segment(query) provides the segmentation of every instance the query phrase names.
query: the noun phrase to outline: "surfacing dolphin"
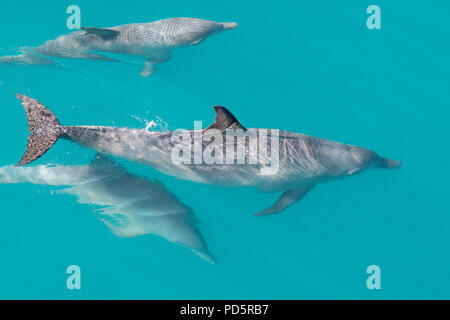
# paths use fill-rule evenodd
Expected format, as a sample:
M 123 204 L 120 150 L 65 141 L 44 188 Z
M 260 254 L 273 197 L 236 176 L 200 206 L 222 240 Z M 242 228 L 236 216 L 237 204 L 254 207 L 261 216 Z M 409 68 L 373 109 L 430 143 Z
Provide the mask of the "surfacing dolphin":
M 198 44 L 211 35 L 217 33 L 238 27 L 236 22 L 222 23 L 207 20 L 192 18 L 170 18 L 148 23 L 135 23 L 106 28 L 89 28 L 83 27 L 81 31 L 76 31 L 49 41 L 35 48 L 23 48 L 21 55 L 0 57 L 0 63 L 39 64 L 52 64 L 52 60 L 46 57 L 79 58 L 97 60 L 115 60 L 99 53 L 114 53 L 134 55 L 148 58 L 141 73 L 142 76 L 149 76 L 154 70 L 154 65 L 166 61 L 170 58 L 172 49 Z
M 82 146 L 94 149 L 101 153 L 119 156 L 142 164 L 149 165 L 162 172 L 182 179 L 211 184 L 234 186 L 251 186 L 269 192 L 284 192 L 273 206 L 256 214 L 261 215 L 278 213 L 299 200 L 318 183 L 353 175 L 371 167 L 396 168 L 402 165 L 400 161 L 384 158 L 369 150 L 360 147 L 286 131 L 279 131 L 278 150 L 278 170 L 273 174 L 265 174 L 262 169 L 266 169 L 267 161 L 258 157 L 258 163 L 231 164 L 186 163 L 174 161 L 173 150 L 178 150 L 179 145 L 173 131 L 159 132 L 151 132 L 141 129 L 137 129 L 97 126 L 62 126 L 51 112 L 37 100 L 18 94 L 27 115 L 30 134 L 25 152 L 18 165 L 22 166 L 32 162 L 42 156 L 60 137 L 76 142 Z M 202 138 L 199 143 L 193 140 L 189 143 L 194 151 L 198 146 L 206 155 L 212 142 L 209 130 L 214 129 L 220 133 L 227 134 L 230 130 L 239 129 L 245 131 L 256 130 L 258 135 L 250 136 L 244 145 L 234 142 L 233 151 L 237 148 L 248 149 L 249 145 L 259 145 L 263 137 L 262 133 L 266 129 L 247 129 L 224 107 L 215 106 L 216 116 L 215 121 L 206 131 L 198 130 L 187 131 L 188 135 L 193 136 L 200 134 Z M 271 145 L 272 150 L 275 150 L 275 145 Z
M 132 237 L 150 234 L 154 234 L 174 243 L 179 244 L 193 251 L 201 257 L 212 263 L 216 262 L 196 224 L 196 219 L 191 209 L 183 204 L 161 183 L 130 173 L 109 158 L 98 154 L 95 159 L 90 165 L 76 166 L 50 165 L 42 165 L 26 167 L 10 166 L 0 167 L 0 184 L 8 184 L 29 183 L 53 186 L 62 186 L 66 188 L 57 190 L 58 194 L 76 195 L 79 203 L 98 206 L 95 212 L 100 220 L 106 224 L 114 234 L 120 237 Z

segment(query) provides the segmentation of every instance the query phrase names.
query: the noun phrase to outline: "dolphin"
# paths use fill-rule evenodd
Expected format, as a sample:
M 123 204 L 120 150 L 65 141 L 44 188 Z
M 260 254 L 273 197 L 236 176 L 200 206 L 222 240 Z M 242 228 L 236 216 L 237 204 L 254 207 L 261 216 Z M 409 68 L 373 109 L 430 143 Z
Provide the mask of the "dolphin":
M 150 234 L 154 234 L 166 239 L 171 242 L 179 244 L 191 250 L 210 263 L 215 263 L 215 259 L 209 251 L 206 243 L 200 231 L 196 225 L 197 221 L 191 209 L 182 203 L 160 182 L 130 173 L 106 156 L 98 154 L 90 164 L 81 166 L 43 165 L 25 167 L 11 166 L 0 167 L 0 184 L 8 184 L 29 183 L 53 186 L 64 186 L 65 188 L 57 190 L 56 194 L 66 194 L 76 196 L 79 203 L 98 206 L 95 212 L 100 220 L 106 224 L 114 234 L 120 237 L 132 237 Z
M 180 17 L 182 18 L 172 18 L 146 23 L 135 23 L 106 28 L 81 27 L 82 31 L 76 31 L 49 41 L 35 48 L 22 48 L 22 53 L 18 55 L 0 57 L 0 63 L 39 64 L 50 64 L 54 62 L 47 57 L 76 58 L 113 61 L 115 60 L 100 53 L 114 53 L 141 56 L 147 59 L 140 75 L 148 77 L 154 70 L 154 65 L 167 61 L 171 56 L 171 51 L 176 48 L 195 45 L 201 42 L 213 34 L 236 28 L 238 23 L 230 22 L 221 23 L 202 19 Z
M 257 163 L 244 162 L 228 164 L 197 162 L 180 162 L 173 156 L 179 152 L 178 134 L 174 131 L 151 132 L 141 129 L 136 129 L 100 126 L 62 126 L 54 114 L 36 100 L 18 93 L 17 97 L 21 102 L 27 115 L 30 134 L 25 152 L 18 165 L 22 166 L 30 163 L 42 156 L 59 138 L 64 138 L 101 153 L 118 156 L 150 166 L 166 174 L 196 182 L 228 186 L 240 186 L 255 187 L 264 192 L 283 192 L 272 207 L 255 214 L 260 215 L 279 213 L 305 196 L 316 184 L 356 174 L 366 169 L 375 167 L 391 169 L 402 166 L 400 161 L 384 158 L 367 149 L 324 139 L 286 131 L 279 131 L 276 143 L 262 135 L 267 130 L 262 128 L 252 129 L 245 128 L 230 111 L 220 106 L 215 107 L 216 115 L 214 123 L 204 130 L 186 130 L 187 136 L 200 136 L 200 140 L 191 139 L 181 143 L 189 146 L 193 150 L 200 148 L 204 156 L 210 148 L 213 140 L 211 134 L 216 140 L 220 137 L 217 132 L 224 135 L 237 129 L 245 133 L 255 130 L 257 134 L 247 137 L 244 144 L 239 144 L 236 139 L 231 140 L 232 151 L 236 151 L 233 156 L 238 155 L 239 147 L 249 151 L 249 146 L 258 144 L 265 139 L 269 142 L 268 147 L 272 156 L 278 156 L 277 167 L 269 174 L 263 170 L 271 166 L 266 157 L 257 157 Z M 218 147 L 213 153 L 221 151 Z M 190 150 L 188 156 L 192 159 Z

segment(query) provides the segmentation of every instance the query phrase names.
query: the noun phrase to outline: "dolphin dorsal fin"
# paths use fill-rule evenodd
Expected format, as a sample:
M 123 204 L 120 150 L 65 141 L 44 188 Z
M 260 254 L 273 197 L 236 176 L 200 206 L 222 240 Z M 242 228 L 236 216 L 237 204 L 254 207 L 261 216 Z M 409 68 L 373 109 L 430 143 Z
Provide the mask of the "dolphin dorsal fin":
M 90 166 L 94 167 L 96 166 L 103 167 L 115 167 L 119 168 L 120 166 L 119 164 L 106 155 L 101 153 L 97 153 L 94 158 L 94 159 L 91 160 L 90 165 Z
M 110 40 L 116 37 L 117 37 L 120 32 L 115 30 L 103 28 L 97 28 L 85 27 L 81 27 L 82 30 L 86 31 L 86 34 L 94 34 L 100 37 L 105 40 Z
M 221 131 L 225 130 L 229 128 L 239 128 L 245 130 L 246 130 L 235 117 L 231 112 L 224 107 L 220 106 L 214 106 L 214 107 L 216 114 L 214 123 L 210 125 L 207 129 L 213 129 L 211 128 L 217 129 Z

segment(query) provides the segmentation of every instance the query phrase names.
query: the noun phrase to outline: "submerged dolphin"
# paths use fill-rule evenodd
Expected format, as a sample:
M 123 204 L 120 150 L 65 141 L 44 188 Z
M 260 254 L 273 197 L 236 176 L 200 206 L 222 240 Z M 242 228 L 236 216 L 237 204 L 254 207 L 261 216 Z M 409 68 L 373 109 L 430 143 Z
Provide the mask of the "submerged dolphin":
M 207 20 L 192 18 L 170 18 L 148 23 L 136 23 L 106 28 L 82 28 L 84 31 L 77 31 L 59 37 L 54 40 L 50 40 L 35 48 L 24 49 L 21 55 L 0 57 L 0 63 L 51 64 L 51 60 L 45 57 L 81 58 L 99 60 L 115 60 L 98 53 L 100 52 L 126 54 L 141 56 L 148 59 L 141 73 L 142 76 L 147 76 L 153 72 L 154 65 L 169 60 L 172 49 L 198 44 L 212 34 L 237 27 L 237 23 L 220 23 Z
M 279 131 L 278 150 L 279 167 L 275 174 L 263 174 L 261 169 L 266 168 L 266 162 L 259 159 L 256 164 L 211 164 L 201 163 L 187 164 L 174 161 L 173 152 L 179 146 L 174 141 L 175 132 L 149 132 L 145 130 L 113 127 L 87 126 L 62 126 L 51 112 L 37 100 L 18 94 L 27 115 L 30 134 L 25 152 L 18 165 L 22 166 L 32 162 L 43 155 L 60 137 L 76 142 L 83 146 L 94 149 L 101 153 L 110 154 L 151 166 L 160 171 L 183 179 L 212 184 L 235 186 L 251 186 L 270 192 L 283 192 L 277 202 L 270 208 L 258 213 L 258 215 L 278 213 L 302 198 L 312 188 L 319 183 L 355 174 L 370 167 L 395 168 L 400 166 L 402 162 L 381 157 L 369 150 L 359 147 L 286 131 Z M 225 133 L 237 128 L 245 131 L 256 130 L 259 135 L 250 137 L 243 148 L 247 149 L 254 141 L 261 142 L 263 129 L 245 129 L 235 117 L 225 108 L 216 106 L 216 120 L 209 128 Z M 194 139 L 189 143 L 194 149 L 199 147 L 205 151 L 209 148 L 208 139 L 203 139 L 196 143 Z M 186 132 L 190 135 L 202 135 L 207 138 L 209 131 L 195 130 Z M 272 142 L 271 152 L 275 153 L 275 146 Z M 241 146 L 236 143 L 233 149 Z
M 108 226 L 115 235 L 122 237 L 133 237 L 148 234 L 155 234 L 175 243 L 180 244 L 190 249 L 209 262 L 214 263 L 215 259 L 210 253 L 203 237 L 196 225 L 196 220 L 191 209 L 183 204 L 158 181 L 152 181 L 143 177 L 129 173 L 107 157 L 97 155 L 95 160 L 89 165 L 82 166 L 42 165 L 30 167 L 5 166 L 0 168 L 0 184 L 6 184 L 29 183 L 54 186 L 66 186 L 66 188 L 58 190 L 57 193 L 75 195 L 79 203 L 95 205 L 101 207 L 95 211 L 100 219 Z

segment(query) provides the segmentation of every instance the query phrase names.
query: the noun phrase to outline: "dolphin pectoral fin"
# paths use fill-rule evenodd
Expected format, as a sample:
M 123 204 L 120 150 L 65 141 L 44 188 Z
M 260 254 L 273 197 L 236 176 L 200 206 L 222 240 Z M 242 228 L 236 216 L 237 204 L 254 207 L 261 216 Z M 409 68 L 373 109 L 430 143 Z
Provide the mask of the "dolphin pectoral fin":
M 155 69 L 153 64 L 149 58 L 144 64 L 144 66 L 141 71 L 139 75 L 143 77 L 147 77 L 153 73 Z
M 272 214 L 276 214 L 281 212 L 285 209 L 303 198 L 314 186 L 309 186 L 304 188 L 292 189 L 288 190 L 284 192 L 274 204 L 269 208 L 265 210 L 259 212 L 254 215 L 256 216 L 267 215 Z
M 147 61 L 153 64 L 159 64 L 168 61 L 171 57 L 171 56 L 170 52 L 164 52 L 164 51 L 158 56 L 147 59 L 149 60 Z
M 118 31 L 109 29 L 101 28 L 81 27 L 82 30 L 86 31 L 86 34 L 92 34 L 96 35 L 100 37 L 104 40 L 111 40 L 118 36 L 118 35 L 120 32 Z
M 144 64 L 144 66 L 140 72 L 140 76 L 147 77 L 152 74 L 155 70 L 155 64 L 159 64 L 165 62 L 171 58 L 170 52 L 169 54 L 168 52 L 160 56 L 149 58 Z

